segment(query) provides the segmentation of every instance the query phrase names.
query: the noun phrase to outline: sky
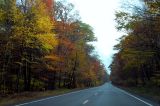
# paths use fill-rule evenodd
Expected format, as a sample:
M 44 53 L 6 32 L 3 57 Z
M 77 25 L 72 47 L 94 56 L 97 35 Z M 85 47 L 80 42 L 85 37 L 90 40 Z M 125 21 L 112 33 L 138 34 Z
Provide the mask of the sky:
M 98 41 L 94 43 L 95 47 L 96 47 L 96 51 L 105 66 L 109 72 L 108 66 L 111 64 L 112 60 L 112 56 L 115 52 L 112 47 L 118 43 L 117 39 L 122 35 L 121 33 L 117 31 L 115 27 L 116 23 L 114 20 L 115 18 L 115 11 L 120 9 L 120 4 L 121 4 L 120 0 L 82 0 L 67 0 L 70 2 L 74 4 L 75 5 L 75 9 L 78 10 L 82 21 L 92 26 L 94 30 L 95 35 L 98 39 Z

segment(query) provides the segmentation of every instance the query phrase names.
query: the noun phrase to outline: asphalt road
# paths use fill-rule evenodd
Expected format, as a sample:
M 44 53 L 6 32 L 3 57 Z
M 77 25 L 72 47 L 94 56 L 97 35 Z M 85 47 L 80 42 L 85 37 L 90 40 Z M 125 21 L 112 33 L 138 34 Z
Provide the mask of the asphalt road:
M 107 83 L 101 86 L 88 89 L 84 90 L 82 90 L 66 94 L 42 99 L 34 101 L 21 104 L 15 106 L 160 106 L 160 105 L 157 104 L 149 100 L 145 99 L 141 97 L 135 96 L 126 92 L 126 91 L 120 89 L 116 87 L 109 83 Z

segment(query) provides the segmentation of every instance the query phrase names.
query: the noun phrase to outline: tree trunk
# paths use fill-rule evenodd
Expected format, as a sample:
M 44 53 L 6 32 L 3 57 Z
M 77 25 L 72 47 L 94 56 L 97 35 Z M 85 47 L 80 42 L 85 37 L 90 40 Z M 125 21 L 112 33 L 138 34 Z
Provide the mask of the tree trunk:
M 61 88 L 61 70 L 59 73 L 59 83 L 58 87 Z

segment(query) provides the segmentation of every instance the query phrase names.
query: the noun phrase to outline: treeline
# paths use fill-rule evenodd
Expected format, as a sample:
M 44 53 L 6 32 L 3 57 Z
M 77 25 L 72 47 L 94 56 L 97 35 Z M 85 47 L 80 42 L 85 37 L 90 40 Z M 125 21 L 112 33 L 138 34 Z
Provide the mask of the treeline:
M 116 13 L 117 29 L 123 31 L 125 31 L 126 35 L 125 35 L 119 39 L 120 43 L 115 46 L 115 50 L 118 50 L 118 53 L 114 54 L 112 64 L 110 65 L 111 71 L 111 79 L 113 83 L 126 86 L 141 86 L 160 87 L 160 1 L 158 0 L 141 0 L 142 5 L 133 6 L 129 6 L 132 7 L 132 12 L 120 11 Z
M 73 4 L 65 2 L 56 2 L 53 10 L 49 10 L 51 6 L 46 5 L 45 0 L 1 0 L 0 3 L 0 94 L 5 94 L 26 91 L 51 90 L 51 89 L 64 88 L 89 87 L 104 83 L 106 80 L 106 71 L 103 65 L 96 55 L 93 54 L 94 47 L 89 43 L 96 41 L 93 31 L 92 27 L 85 23 L 81 22 L 79 16 L 75 10 Z

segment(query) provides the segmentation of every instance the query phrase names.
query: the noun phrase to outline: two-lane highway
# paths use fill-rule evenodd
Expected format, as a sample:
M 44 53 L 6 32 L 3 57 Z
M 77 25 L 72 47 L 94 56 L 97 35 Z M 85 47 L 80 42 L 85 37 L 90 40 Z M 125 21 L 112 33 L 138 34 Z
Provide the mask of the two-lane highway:
M 118 88 L 109 83 L 107 83 L 101 86 L 88 89 L 84 90 L 82 90 L 66 94 L 42 99 L 30 102 L 17 105 L 15 106 L 160 106 L 160 105 L 157 104 L 149 100 L 147 100 L 143 98 L 132 95 L 126 92 L 125 91 Z

